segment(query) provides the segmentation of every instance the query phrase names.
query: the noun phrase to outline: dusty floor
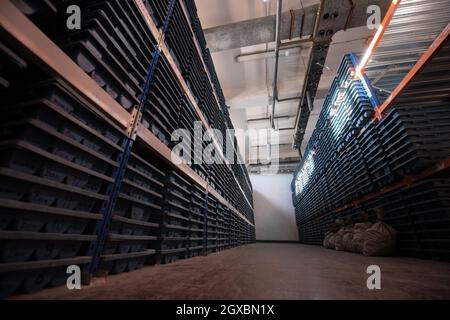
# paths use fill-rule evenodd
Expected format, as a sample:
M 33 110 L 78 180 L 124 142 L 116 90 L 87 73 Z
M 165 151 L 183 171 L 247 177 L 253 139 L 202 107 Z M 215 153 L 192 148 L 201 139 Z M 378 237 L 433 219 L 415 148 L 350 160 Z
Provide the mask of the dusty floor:
M 140 270 L 115 276 L 109 276 L 106 281 L 97 280 L 94 284 L 81 290 L 70 291 L 64 287 L 48 289 L 33 295 L 14 296 L 15 299 L 450 299 L 450 264 L 430 261 L 395 257 L 365 257 L 361 255 L 324 249 L 320 247 L 295 244 L 258 243 L 225 251 L 205 257 L 199 257 L 166 265 L 146 267 Z M 381 269 L 381 290 L 368 290 L 366 286 L 367 275 L 366 268 L 370 265 L 379 265 Z

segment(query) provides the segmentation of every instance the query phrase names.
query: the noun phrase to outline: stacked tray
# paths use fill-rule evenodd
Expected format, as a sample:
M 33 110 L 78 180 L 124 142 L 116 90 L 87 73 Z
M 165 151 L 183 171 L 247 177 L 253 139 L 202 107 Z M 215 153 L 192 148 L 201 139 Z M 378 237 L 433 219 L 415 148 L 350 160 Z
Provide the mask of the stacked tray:
M 302 224 L 298 226 L 299 228 L 299 238 L 302 243 L 317 245 L 321 245 L 323 241 L 324 232 L 328 231 L 330 226 L 332 222 L 331 214 L 324 214 L 323 216 L 317 217 Z
M 398 107 L 394 106 L 383 120 L 379 122 L 378 127 L 383 146 L 392 169 L 392 173 L 399 177 L 417 172 L 438 162 L 447 159 L 450 155 L 450 103 L 440 105 L 410 106 Z
M 218 203 L 217 206 L 216 210 L 217 216 L 216 223 L 217 223 L 216 227 L 217 231 L 217 251 L 221 251 L 226 249 L 228 240 L 228 237 L 226 223 L 226 216 L 227 208 L 220 203 Z
M 326 98 L 316 127 L 308 144 L 302 161 L 295 173 L 292 185 L 293 191 L 293 202 L 298 214 L 297 221 L 302 223 L 330 210 L 337 208 L 380 187 L 386 181 L 385 177 L 389 174 L 389 164 L 384 157 L 382 146 L 376 140 L 376 125 L 370 122 L 373 109 L 373 100 L 362 80 L 355 79 L 352 74 L 355 60 L 351 55 L 346 55 L 343 60 Z
M 200 255 L 204 252 L 206 245 L 206 211 L 205 207 L 206 203 L 206 195 L 205 191 L 194 185 L 191 188 L 191 216 L 190 220 L 189 241 L 188 252 L 189 250 L 189 256 L 192 257 Z
M 164 56 L 160 56 L 154 76 L 152 84 L 144 110 L 142 119 L 144 126 L 150 130 L 159 140 L 169 147 L 173 147 L 172 135 L 175 130 L 179 128 L 180 122 L 180 108 L 183 108 L 182 101 L 182 90 L 174 73 L 171 69 L 169 64 Z
M 217 221 L 218 201 L 210 196 L 208 196 L 208 203 L 206 219 L 207 223 L 206 224 L 207 238 L 206 247 L 207 253 L 212 253 L 217 251 L 218 236 L 217 233 Z
M 237 215 L 233 214 L 232 217 L 232 246 L 234 247 L 239 246 L 240 233 L 239 226 L 239 222 L 240 218 Z
M 220 112 L 219 107 L 215 98 L 213 88 L 209 81 L 205 81 L 205 88 L 204 93 L 199 101 L 199 106 L 207 121 L 211 127 L 211 128 L 220 130 L 223 135 L 222 127 L 224 127 L 224 123 L 220 121 Z
M 18 81 L 17 76 L 24 72 L 27 68 L 29 64 L 27 62 L 22 56 L 17 53 L 10 47 L 6 43 L 0 42 L 0 90 L 0 94 L 6 91 L 15 85 L 13 84 Z M 22 81 L 24 79 L 19 79 Z
M 166 175 L 166 179 L 160 232 L 160 244 L 157 252 L 159 263 L 169 263 L 179 259 L 188 257 L 189 240 L 191 225 L 191 184 L 174 171 L 169 171 Z
M 164 189 L 165 173 L 151 163 L 152 159 L 144 160 L 145 154 L 140 155 L 131 153 L 112 216 L 112 220 L 109 227 L 108 238 L 103 248 L 101 268 L 113 274 L 119 274 L 125 271 L 132 271 L 141 267 L 145 264 L 150 264 L 154 263 L 155 250 L 157 246 L 159 223 L 161 215 L 161 207 Z
M 203 137 L 205 130 L 205 128 L 196 114 L 193 107 L 187 98 L 185 96 L 181 101 L 180 115 L 179 120 L 178 129 L 186 130 L 186 134 L 189 138 L 188 141 L 184 144 L 187 151 L 190 151 L 189 163 L 192 169 L 199 174 L 205 180 L 209 177 L 207 164 L 203 160 L 203 151 L 206 146 L 206 142 L 203 142 Z
M 409 187 L 403 187 L 379 197 L 363 202 L 360 206 L 351 207 L 340 212 L 328 211 L 319 216 L 297 222 L 300 232 L 300 241 L 309 244 L 321 244 L 325 233 L 330 227 L 334 220 L 338 218 L 345 219 L 351 219 L 356 223 L 363 213 L 367 214 L 371 222 L 377 221 L 374 209 L 382 209 L 385 215 L 384 221 L 397 230 L 397 254 L 422 258 L 450 261 L 449 233 L 450 229 L 450 181 L 449 176 L 450 172 L 446 170 L 440 177 L 429 178 Z M 297 219 L 300 214 L 296 213 Z
M 80 1 L 79 5 L 83 14 L 83 28 L 79 30 L 68 30 L 66 26 L 66 4 L 63 0 L 55 1 L 56 14 L 34 19 L 36 24 L 45 32 L 47 36 L 59 46 L 101 87 L 127 110 L 138 104 L 149 66 L 152 58 L 152 54 L 156 49 L 156 40 L 151 33 L 134 1 L 122 1 L 118 0 L 112 1 Z
M 206 50 L 207 45 L 206 40 L 204 35 L 202 26 L 199 18 L 198 17 L 193 21 L 191 21 L 192 28 L 194 32 L 196 39 L 199 45 L 202 52 L 205 52 Z
M 167 28 L 164 39 L 176 64 L 194 97 L 199 108 L 211 128 L 219 130 L 225 140 L 226 134 L 226 129 L 233 127 L 225 102 L 225 98 L 221 89 L 210 53 L 206 47 L 206 43 L 197 14 L 196 4 L 191 1 L 186 2 L 176 1 L 172 14 L 166 18 Z M 160 132 L 168 132 L 175 129 L 176 114 L 178 114 L 178 129 L 188 129 L 189 132 L 193 132 L 193 123 L 200 120 L 196 114 L 188 99 L 184 98 L 178 103 L 179 95 L 175 92 L 172 104 L 166 103 L 166 116 L 160 121 L 153 119 L 152 131 L 166 144 L 170 146 L 169 134 L 160 134 Z M 194 160 L 203 158 L 198 149 L 194 148 L 194 135 L 191 134 L 191 162 L 187 161 L 191 166 L 201 177 L 210 181 L 216 191 L 223 196 L 226 195 L 226 189 L 230 182 L 225 172 L 227 168 L 221 164 L 209 166 Z M 239 189 L 238 182 L 248 198 L 252 202 L 248 176 L 245 167 L 233 168 L 239 182 L 231 181 L 233 188 Z M 237 208 L 243 212 L 249 219 L 253 221 L 253 213 L 244 196 L 238 192 L 230 197 Z M 163 12 L 167 6 L 167 2 L 163 1 L 150 4 L 152 13 Z M 144 122 L 150 128 L 150 121 L 146 121 L 145 116 L 158 118 L 157 113 L 152 111 L 152 107 L 149 107 L 147 113 L 144 117 Z M 202 148 L 206 147 L 208 143 L 196 141 L 197 145 L 202 143 Z M 160 75 L 156 75 L 154 80 L 159 82 Z M 202 136 L 206 129 L 202 128 Z M 179 107 L 179 113 L 174 109 Z M 162 14 L 158 13 L 161 21 Z
M 450 247 L 449 243 L 450 225 L 450 180 L 447 178 L 437 178 L 424 181 L 417 185 L 406 188 L 403 197 L 409 211 L 416 238 L 419 241 L 415 247 L 420 250 L 418 253 L 424 257 L 439 260 L 450 261 Z
M 381 140 L 381 135 L 377 124 L 372 122 L 365 129 L 362 133 L 359 138 L 360 149 L 363 155 L 366 165 L 371 176 L 372 182 L 374 185 L 374 189 L 378 189 L 384 186 L 388 185 L 394 181 L 394 177 L 391 175 L 392 169 L 389 160 L 386 156 L 386 152 Z
M 197 15 L 197 9 L 196 7 L 195 0 L 186 0 L 185 2 L 184 0 L 189 17 L 190 21 L 191 21 L 195 20 L 198 16 Z
M 156 26 L 160 29 L 163 25 L 167 16 L 170 2 L 172 1 L 168 0 L 151 0 L 149 1 L 144 1 L 145 6 L 150 15 L 154 21 Z
M 89 245 L 96 239 L 95 232 L 97 222 L 101 220 L 100 208 L 108 199 L 107 191 L 113 180 L 110 175 L 118 166 L 117 158 L 123 150 L 122 145 L 125 137 L 112 123 L 100 118 L 90 110 L 91 106 L 62 81 L 50 80 L 34 84 L 31 88 L 22 88 L 22 95 L 9 99 L 16 102 L 1 106 L 3 116 L 1 121 L 0 150 L 0 208 L 0 235 L 2 239 L 0 253 L 0 295 L 5 296 L 17 291 L 26 292 L 35 292 L 49 285 L 54 286 L 65 283 L 65 267 L 72 264 L 82 266 L 90 262 L 88 254 Z
M 200 101 L 204 98 L 205 86 L 207 78 L 206 72 L 204 69 L 201 57 L 195 45 L 193 35 L 189 26 L 188 18 L 184 14 L 182 7 L 183 5 L 180 1 L 176 1 L 172 15 L 169 19 L 168 28 L 165 35 L 165 41 L 171 51 L 175 61 L 192 92 L 198 101 Z
M 225 108 L 226 107 L 226 103 L 224 95 L 217 75 L 213 61 L 210 51 L 207 47 L 204 53 L 204 60 L 206 65 L 208 69 L 208 71 L 218 99 L 218 102 L 221 108 Z

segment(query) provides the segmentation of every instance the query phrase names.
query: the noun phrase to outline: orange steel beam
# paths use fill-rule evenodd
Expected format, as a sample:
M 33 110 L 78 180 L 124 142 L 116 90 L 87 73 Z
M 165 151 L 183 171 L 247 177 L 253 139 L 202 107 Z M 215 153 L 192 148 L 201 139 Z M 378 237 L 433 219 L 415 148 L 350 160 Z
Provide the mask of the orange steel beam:
M 441 47 L 450 34 L 450 22 L 435 40 L 432 44 L 421 57 L 414 66 L 381 106 L 375 108 L 374 113 L 373 120 L 377 121 L 381 119 L 384 111 L 390 107 L 393 102 L 402 92 L 407 86 L 414 78 L 425 66 L 429 62 L 432 57 Z
M 401 1 L 399 0 L 393 0 L 382 22 L 379 26 L 369 46 L 359 64 L 356 68 L 356 76 L 361 78 L 364 72 L 366 66 L 375 49 L 378 45 L 385 32 Z
M 406 176 L 401 180 L 384 188 L 379 191 L 366 195 L 360 198 L 354 200 L 350 203 L 335 210 L 335 212 L 339 212 L 349 208 L 357 206 L 363 202 L 367 201 L 372 199 L 383 195 L 387 193 L 398 189 L 402 187 L 414 185 L 415 183 L 432 175 L 442 171 L 446 169 L 450 168 L 450 157 L 434 165 L 419 173 L 410 176 Z

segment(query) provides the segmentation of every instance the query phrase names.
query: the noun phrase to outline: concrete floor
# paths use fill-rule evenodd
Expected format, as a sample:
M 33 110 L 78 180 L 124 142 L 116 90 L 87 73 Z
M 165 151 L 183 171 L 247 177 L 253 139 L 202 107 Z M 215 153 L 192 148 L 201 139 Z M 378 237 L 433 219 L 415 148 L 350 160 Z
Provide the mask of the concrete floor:
M 14 296 L 13 299 L 450 299 L 450 264 L 431 261 L 397 257 L 367 257 L 357 254 L 328 250 L 321 247 L 293 244 L 257 243 L 202 257 L 179 261 L 172 264 L 146 267 L 140 270 L 115 276 L 110 276 L 106 279 L 98 279 L 91 285 L 80 290 L 69 291 L 66 287 L 47 289 L 33 295 Z M 381 269 L 381 290 L 368 290 L 366 286 L 367 275 L 366 270 L 369 265 L 379 265 Z

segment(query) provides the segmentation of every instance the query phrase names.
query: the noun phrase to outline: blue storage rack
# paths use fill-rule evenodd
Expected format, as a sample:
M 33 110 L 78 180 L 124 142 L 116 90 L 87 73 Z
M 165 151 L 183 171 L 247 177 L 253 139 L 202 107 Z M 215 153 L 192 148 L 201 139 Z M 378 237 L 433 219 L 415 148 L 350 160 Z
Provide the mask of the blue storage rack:
M 310 244 L 321 244 L 325 233 L 336 218 L 357 219 L 363 213 L 369 213 L 370 219 L 375 220 L 373 209 L 382 208 L 386 214 L 386 221 L 399 231 L 398 250 L 400 254 L 448 261 L 450 257 L 448 242 L 448 189 L 448 169 L 412 185 L 403 184 L 394 191 L 383 192 L 384 187 L 397 184 L 410 175 L 415 175 L 449 158 L 450 142 L 450 105 L 445 101 L 408 102 L 394 103 L 380 121 L 373 121 L 373 108 L 379 104 L 365 76 L 358 80 L 348 78 L 358 62 L 353 55 L 346 55 L 343 60 L 325 101 L 315 129 L 305 152 L 305 156 L 296 171 L 292 182 L 293 200 L 301 241 Z M 356 199 L 358 204 L 351 205 Z M 307 170 L 308 165 L 313 169 Z

